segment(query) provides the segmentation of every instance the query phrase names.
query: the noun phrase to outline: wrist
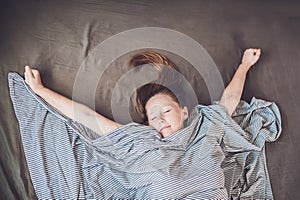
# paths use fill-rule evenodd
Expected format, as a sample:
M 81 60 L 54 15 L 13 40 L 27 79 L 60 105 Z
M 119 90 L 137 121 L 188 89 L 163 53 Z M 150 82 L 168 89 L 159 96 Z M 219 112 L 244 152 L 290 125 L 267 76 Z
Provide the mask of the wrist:
M 32 88 L 35 93 L 40 96 L 42 95 L 42 94 L 47 88 L 43 86 L 37 86 L 39 87 Z
M 238 69 L 245 72 L 246 74 L 251 67 L 251 64 L 247 63 L 242 63 L 240 64 Z

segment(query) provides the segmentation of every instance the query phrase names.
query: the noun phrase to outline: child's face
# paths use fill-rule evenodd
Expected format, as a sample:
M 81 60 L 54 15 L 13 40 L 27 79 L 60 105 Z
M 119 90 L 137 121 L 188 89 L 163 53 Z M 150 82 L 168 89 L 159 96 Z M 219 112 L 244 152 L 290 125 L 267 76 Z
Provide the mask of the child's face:
M 149 125 L 154 128 L 164 137 L 166 137 L 183 128 L 184 122 L 186 118 L 187 120 L 188 114 L 188 112 L 187 107 L 181 108 L 177 102 L 172 99 L 169 95 L 163 94 L 156 94 L 156 95 L 150 98 L 146 104 L 145 109 L 146 109 Z

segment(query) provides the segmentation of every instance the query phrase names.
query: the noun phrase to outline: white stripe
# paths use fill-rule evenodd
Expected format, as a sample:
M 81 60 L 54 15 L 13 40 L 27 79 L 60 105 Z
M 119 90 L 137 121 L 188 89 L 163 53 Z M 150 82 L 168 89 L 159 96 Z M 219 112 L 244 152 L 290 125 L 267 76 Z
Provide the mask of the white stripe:
M 9 73 L 9 79 L 10 93 L 20 128 L 25 154 L 34 188 L 39 199 L 59 199 L 98 198 L 102 199 L 113 198 L 133 199 L 158 198 L 218 199 L 239 198 L 268 199 L 272 198 L 272 192 L 266 166 L 264 147 L 265 140 L 274 141 L 279 137 L 281 130 L 280 114 L 276 104 L 253 98 L 250 104 L 241 102 L 235 113 L 235 121 L 227 115 L 223 107 L 217 105 L 205 106 L 199 105 L 195 109 L 188 127 L 179 131 L 164 139 L 159 137 L 157 133 L 151 128 L 133 123 L 127 125 L 106 136 L 102 137 L 82 125 L 67 118 L 33 93 L 26 85 L 21 77 L 15 73 Z

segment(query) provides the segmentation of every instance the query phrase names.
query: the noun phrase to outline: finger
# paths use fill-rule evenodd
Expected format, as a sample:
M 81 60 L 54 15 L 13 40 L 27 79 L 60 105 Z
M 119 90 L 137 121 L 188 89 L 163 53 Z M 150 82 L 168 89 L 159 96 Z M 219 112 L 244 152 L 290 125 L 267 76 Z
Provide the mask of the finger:
M 32 73 L 35 78 L 39 77 L 39 71 L 37 70 L 32 70 Z
M 261 53 L 261 49 L 258 49 L 258 53 L 260 54 Z
M 253 49 L 253 55 L 257 56 L 258 55 L 260 54 L 260 49 Z
M 29 66 L 25 66 L 25 72 L 28 78 L 34 78 L 34 76 L 30 67 Z
M 257 55 L 259 57 L 261 53 L 261 50 L 259 49 L 257 49 L 256 53 L 256 57 Z
M 30 68 L 27 64 L 25 67 L 25 72 L 29 71 L 30 69 Z
M 251 54 L 255 55 L 256 51 L 257 50 L 253 48 L 249 48 L 251 49 L 248 49 L 248 53 Z
M 25 71 L 24 73 L 25 83 L 29 84 L 28 79 L 27 73 Z

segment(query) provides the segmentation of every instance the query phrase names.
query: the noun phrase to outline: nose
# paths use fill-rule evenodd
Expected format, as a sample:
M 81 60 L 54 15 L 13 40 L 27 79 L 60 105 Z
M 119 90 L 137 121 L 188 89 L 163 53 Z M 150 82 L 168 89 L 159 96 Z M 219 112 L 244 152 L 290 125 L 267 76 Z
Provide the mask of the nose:
M 158 116 L 158 120 L 160 123 L 164 123 L 165 122 L 165 118 L 163 113 L 160 113 Z

